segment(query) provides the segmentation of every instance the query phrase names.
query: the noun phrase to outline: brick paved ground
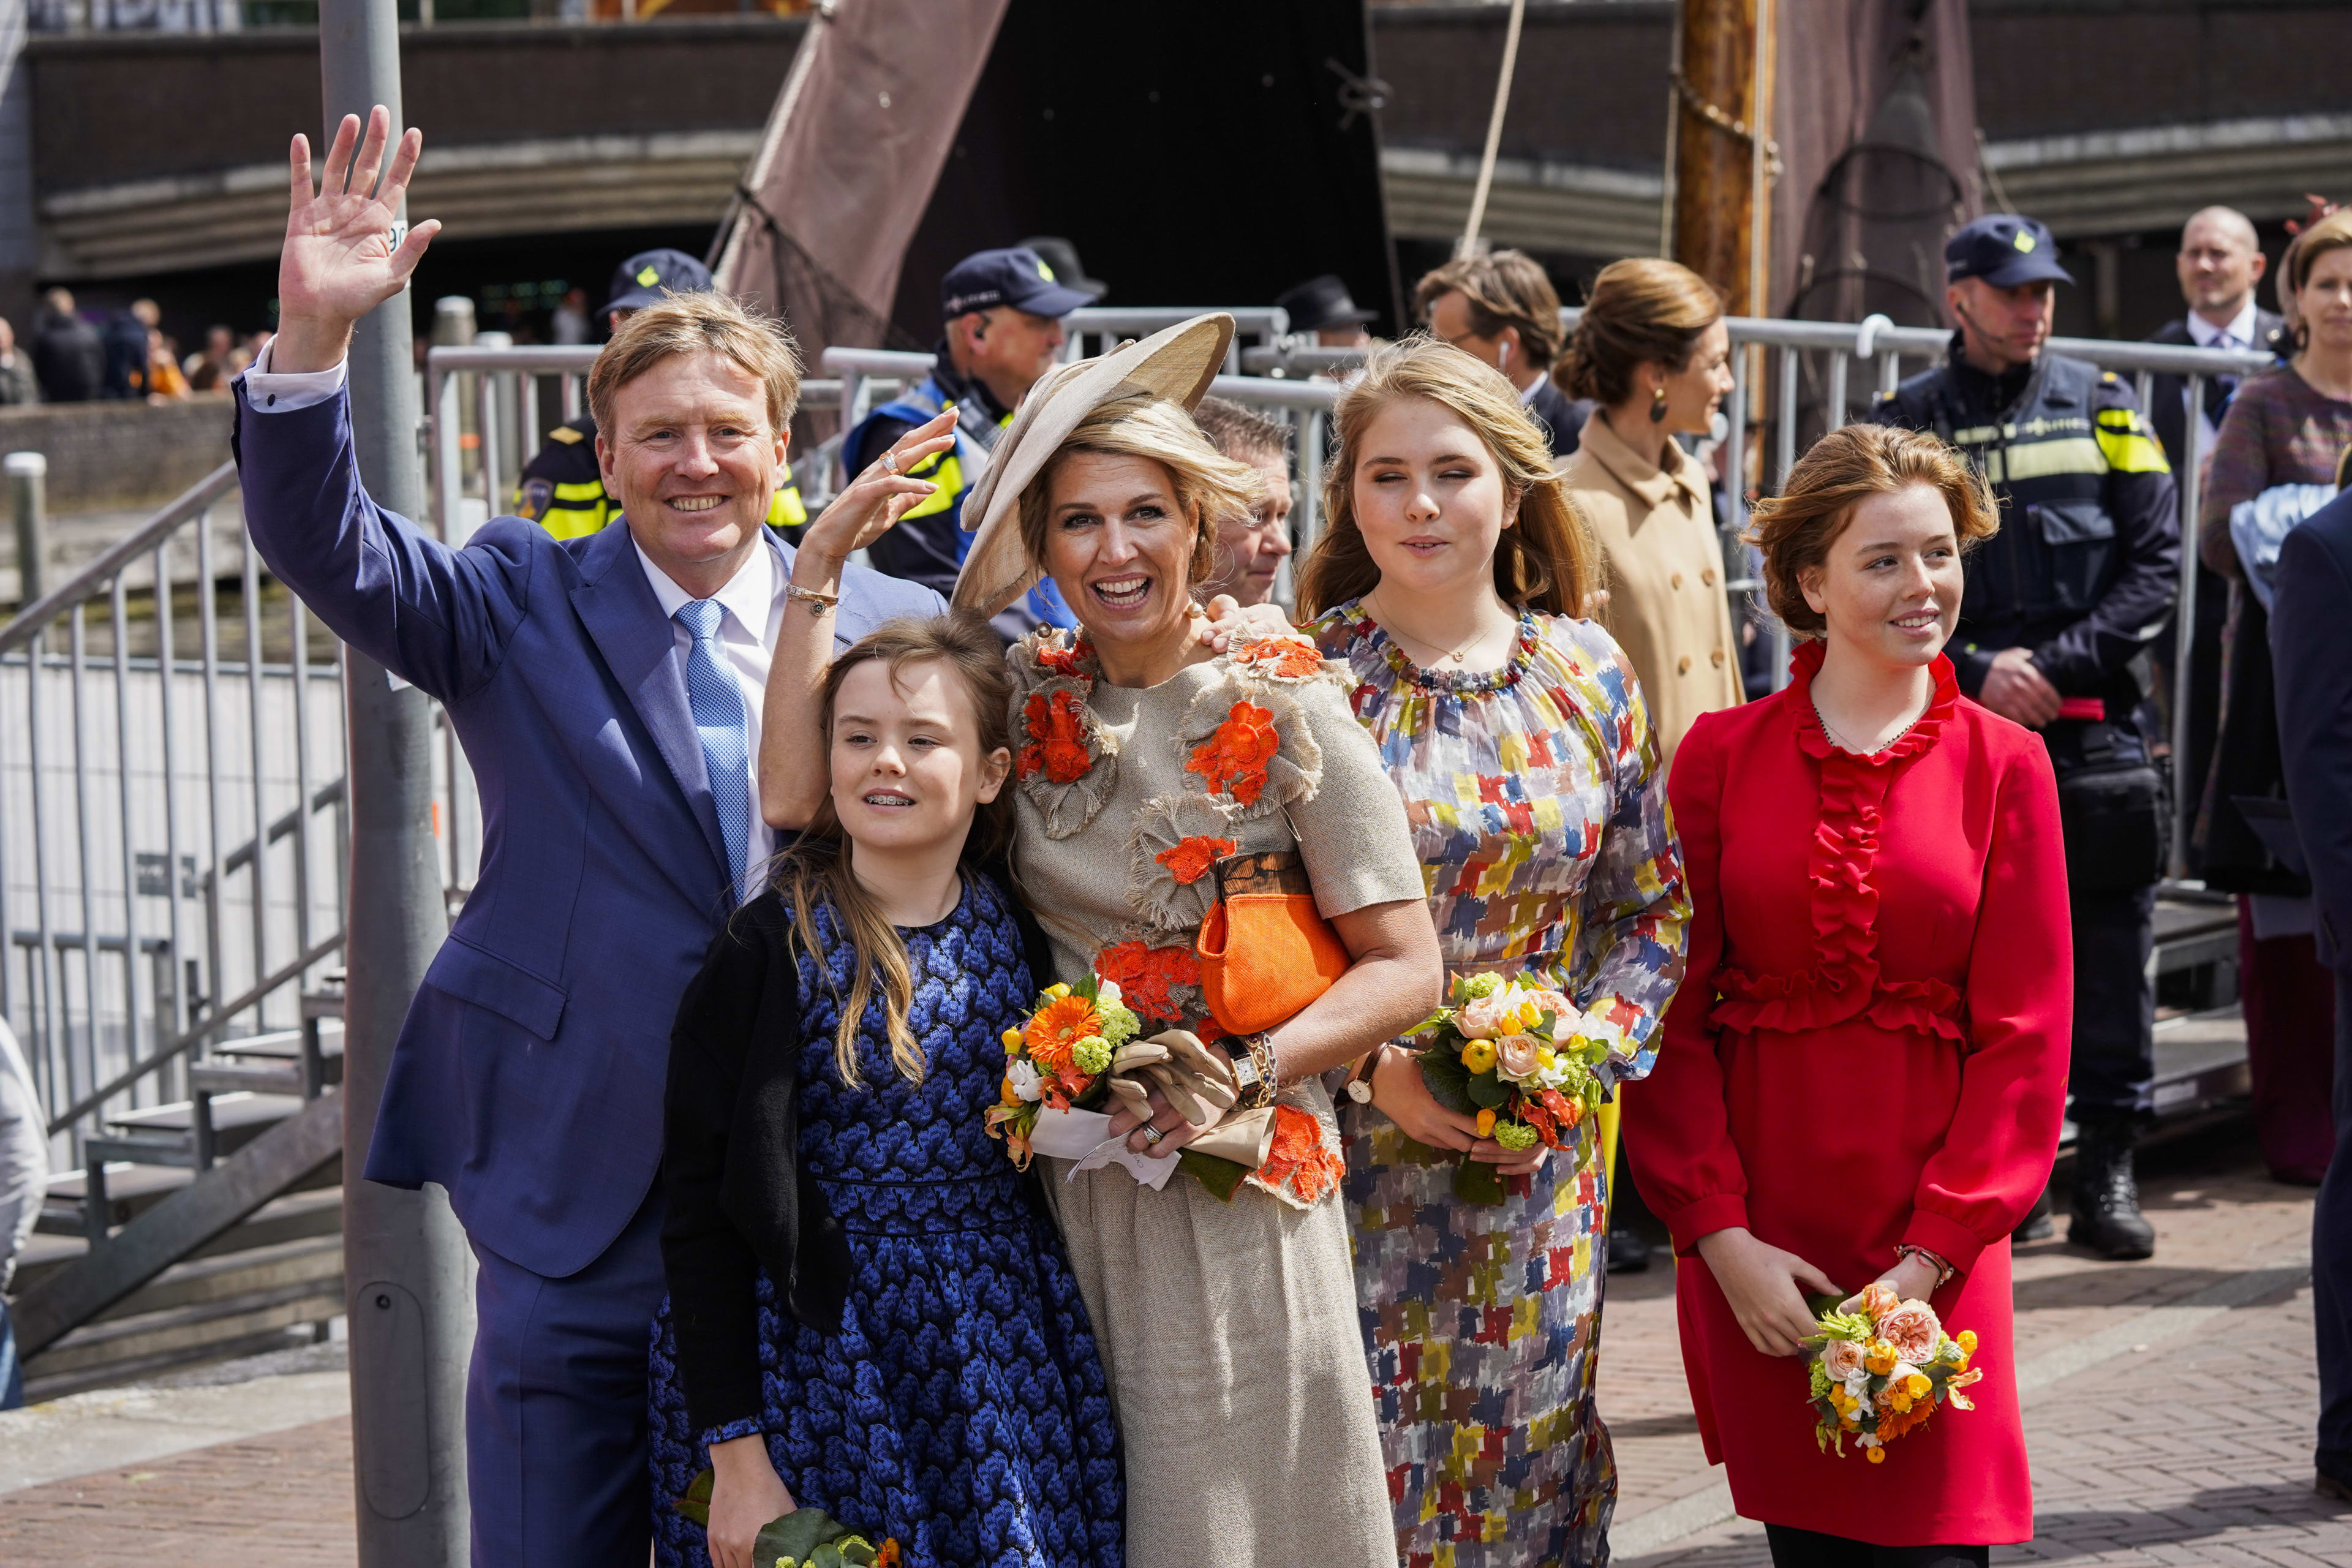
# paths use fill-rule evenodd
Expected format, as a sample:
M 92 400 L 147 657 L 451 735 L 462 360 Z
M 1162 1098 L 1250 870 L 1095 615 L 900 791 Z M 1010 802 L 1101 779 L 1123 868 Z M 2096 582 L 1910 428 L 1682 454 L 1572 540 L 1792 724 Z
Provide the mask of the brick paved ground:
M 2107 1330 L 2119 1353 L 2029 1390 L 2024 1405 L 2037 1501 L 2037 1537 L 2030 1545 L 1995 1550 L 1997 1563 L 2352 1565 L 2352 1510 L 2321 1501 L 2311 1490 L 2310 1454 L 2315 1404 L 2308 1285 L 2299 1278 L 2308 1255 L 2309 1192 L 2270 1183 L 2250 1153 L 2242 1122 L 2163 1148 L 2143 1161 L 2144 1201 L 2161 1235 L 2158 1258 L 2147 1264 L 2108 1265 L 2053 1241 L 2021 1249 L 2017 1265 L 2018 1354 L 2025 1369 Z M 1623 1478 L 1617 1528 L 1644 1549 L 1618 1558 L 1629 1568 L 1747 1568 L 1769 1563 L 1759 1527 L 1730 1521 L 1657 1543 L 1637 1521 L 1663 1507 L 1690 1516 L 1722 1479 L 1705 1465 L 1690 1420 L 1674 1336 L 1670 1284 L 1652 1276 L 1611 1291 L 1600 1380 Z M 2213 1300 L 2252 1293 L 2252 1299 L 2221 1310 Z
M 140 1465 L 0 1496 L 0 1563 L 53 1568 L 112 1568 L 132 1563 L 161 1568 L 352 1568 L 355 1562 L 351 1437 L 347 1417 L 328 1420 Z
M 2022 1250 L 2017 1267 L 2020 1364 L 2043 1378 L 2025 1400 L 2041 1530 L 2032 1545 L 1995 1552 L 1995 1562 L 2352 1567 L 2352 1512 L 2320 1502 L 2310 1490 L 2309 1452 L 2314 1408 L 2309 1294 L 2295 1270 L 2307 1256 L 2309 1194 L 2264 1179 L 2237 1123 L 2168 1147 L 2143 1163 L 2145 1195 L 2162 1238 L 2157 1261 L 2109 1266 L 2053 1241 Z M 331 1420 L 0 1497 L 0 1563 L 88 1568 L 141 1560 L 187 1568 L 343 1568 L 353 1562 L 348 1425 Z M 1674 1339 L 1670 1274 L 1664 1268 L 1612 1284 L 1600 1377 L 1622 1476 L 1620 1563 L 1636 1568 L 1748 1568 L 1766 1563 L 1760 1530 L 1737 1521 L 1705 1523 L 1722 1473 L 1706 1467 L 1691 1421 Z M 2118 1352 L 2073 1371 L 2049 1358 L 2087 1343 Z

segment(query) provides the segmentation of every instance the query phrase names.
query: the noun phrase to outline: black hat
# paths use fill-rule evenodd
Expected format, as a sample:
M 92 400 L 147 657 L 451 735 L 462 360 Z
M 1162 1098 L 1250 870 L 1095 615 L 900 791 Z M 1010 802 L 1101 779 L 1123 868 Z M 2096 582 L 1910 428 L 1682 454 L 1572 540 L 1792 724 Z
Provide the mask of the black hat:
M 1326 330 L 1345 325 L 1360 325 L 1375 320 L 1379 312 L 1357 307 L 1345 282 L 1339 276 L 1327 274 L 1315 277 L 1283 292 L 1275 299 L 1274 305 L 1288 313 L 1290 331 L 1297 332 Z
M 2044 279 L 2073 284 L 2075 279 L 2058 264 L 2055 243 L 2049 228 L 2039 221 L 2017 215 L 2000 214 L 1979 217 L 1960 227 L 1947 243 L 1948 283 L 1979 277 L 1992 286 L 2004 289 Z
M 658 303 L 667 294 L 707 291 L 713 288 L 712 274 L 698 259 L 673 248 L 656 248 L 635 254 L 622 263 L 614 275 L 608 300 L 599 311 L 600 316 L 616 310 L 633 310 Z
M 956 264 L 941 280 L 942 318 L 950 320 L 975 311 L 1005 305 L 1031 314 L 1057 320 L 1091 302 L 1091 296 L 1059 281 L 1053 268 L 1032 248 L 1019 247 L 981 251 Z
M 1087 277 L 1072 241 L 1061 237 L 1040 236 L 1024 238 L 1020 246 L 1036 253 L 1053 272 L 1055 281 L 1086 295 L 1097 304 L 1107 297 L 1109 286 L 1102 280 Z

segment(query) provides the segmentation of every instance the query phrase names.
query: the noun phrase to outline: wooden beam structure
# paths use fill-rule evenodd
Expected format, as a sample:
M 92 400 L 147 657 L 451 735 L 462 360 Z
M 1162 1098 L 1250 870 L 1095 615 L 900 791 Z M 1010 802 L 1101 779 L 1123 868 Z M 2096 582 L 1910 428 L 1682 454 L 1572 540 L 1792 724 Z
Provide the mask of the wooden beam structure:
M 1769 134 L 1771 114 L 1773 0 L 1679 0 L 1672 66 L 1664 252 L 1717 285 L 1731 314 L 1768 314 L 1767 264 L 1771 187 L 1778 160 Z

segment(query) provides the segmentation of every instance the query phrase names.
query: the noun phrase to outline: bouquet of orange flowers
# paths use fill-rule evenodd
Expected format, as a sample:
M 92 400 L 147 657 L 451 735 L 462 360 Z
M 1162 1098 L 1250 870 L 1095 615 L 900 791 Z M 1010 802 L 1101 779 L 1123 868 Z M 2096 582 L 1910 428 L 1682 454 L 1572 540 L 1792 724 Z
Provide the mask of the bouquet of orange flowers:
M 1416 1058 L 1433 1099 L 1451 1110 L 1475 1117 L 1480 1134 L 1512 1151 L 1564 1147 L 1579 1125 L 1600 1107 L 1602 1085 L 1591 1069 L 1607 1057 L 1607 1044 L 1579 1038 L 1580 1012 L 1558 991 L 1517 985 L 1491 972 L 1454 979 L 1452 1001 L 1412 1033 L 1432 1038 Z M 1457 1169 L 1453 1191 L 1465 1201 L 1492 1205 L 1503 1204 L 1505 1193 L 1497 1168 L 1465 1155 Z
M 1855 1311 L 1823 1310 L 1817 1316 L 1821 1332 L 1804 1342 L 1814 1348 L 1810 1364 L 1811 1402 L 1817 1417 L 1817 1444 L 1843 1457 L 1843 1439 L 1853 1436 L 1871 1464 L 1884 1462 L 1885 1444 L 1922 1425 L 1942 1403 L 1964 1410 L 1973 1407 L 1963 1391 L 1984 1375 L 1969 1365 L 1979 1342 L 1972 1331 L 1948 1337 L 1934 1310 L 1922 1300 L 1901 1300 L 1884 1280 L 1865 1287 Z
M 1106 1098 L 1105 1080 L 1119 1047 L 1137 1037 L 1141 1026 L 1136 1014 L 1123 1005 L 1119 985 L 1089 973 L 1075 984 L 1056 984 L 1045 989 L 1022 1029 L 1006 1029 L 1002 1037 L 1007 1059 L 1001 1085 L 1001 1102 L 985 1114 L 988 1135 L 1004 1137 L 1016 1167 L 1024 1170 L 1034 1154 L 1033 1138 L 1041 1115 L 1092 1108 Z

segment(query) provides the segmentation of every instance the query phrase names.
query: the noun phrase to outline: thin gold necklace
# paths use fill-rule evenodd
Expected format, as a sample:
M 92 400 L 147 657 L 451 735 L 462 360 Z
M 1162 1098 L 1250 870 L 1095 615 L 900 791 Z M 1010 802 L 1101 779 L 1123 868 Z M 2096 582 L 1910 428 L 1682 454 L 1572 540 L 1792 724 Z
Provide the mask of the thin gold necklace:
M 1857 755 L 1871 756 L 1890 749 L 1912 731 L 1925 715 L 1926 706 L 1907 722 L 1878 746 L 1867 749 L 1855 746 L 1842 736 L 1830 724 L 1815 699 L 1809 694 L 1809 699 L 1824 734 L 1836 745 Z
M 1388 617 L 1384 611 L 1374 610 L 1373 618 L 1388 631 L 1392 639 L 1402 644 L 1410 641 L 1425 647 L 1435 648 L 1441 646 L 1402 634 Z M 1440 654 L 1440 661 L 1449 660 L 1459 667 L 1465 660 L 1467 651 L 1487 634 L 1482 629 L 1474 632 L 1468 640 L 1453 650 Z

